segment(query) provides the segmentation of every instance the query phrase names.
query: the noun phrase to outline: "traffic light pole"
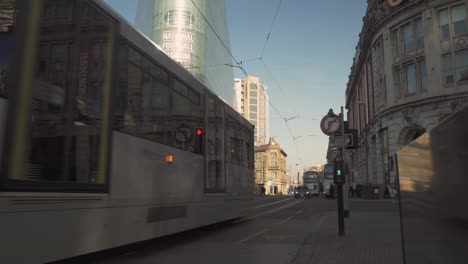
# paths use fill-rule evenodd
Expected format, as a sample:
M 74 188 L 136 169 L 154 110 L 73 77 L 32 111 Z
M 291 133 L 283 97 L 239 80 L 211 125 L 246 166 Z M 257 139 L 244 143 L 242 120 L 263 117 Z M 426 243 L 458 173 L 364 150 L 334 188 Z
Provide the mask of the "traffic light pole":
M 338 200 L 338 220 L 339 232 L 339 236 L 344 236 L 345 234 L 344 219 L 345 215 L 344 210 L 344 203 L 343 199 L 344 197 L 343 182 L 341 181 L 337 184 Z M 340 115 L 342 127 L 341 125 L 341 134 L 344 138 L 344 118 L 343 107 L 341 107 L 341 115 Z M 341 148 L 341 164 L 343 164 L 344 160 L 344 156 L 345 142 L 344 139 Z M 339 168 L 342 169 L 344 168 Z
M 343 184 L 337 184 L 338 200 L 338 220 L 339 232 L 339 236 L 343 236 L 345 235 L 344 218 L 344 212 L 343 193 Z

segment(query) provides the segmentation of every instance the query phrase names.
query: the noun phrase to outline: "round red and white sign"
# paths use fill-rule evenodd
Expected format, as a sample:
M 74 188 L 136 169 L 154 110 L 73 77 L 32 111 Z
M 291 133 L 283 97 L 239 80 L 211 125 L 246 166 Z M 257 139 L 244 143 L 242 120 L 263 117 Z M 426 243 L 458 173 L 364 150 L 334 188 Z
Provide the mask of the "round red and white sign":
M 321 121 L 321 129 L 324 134 L 328 135 L 332 135 L 337 133 L 340 132 L 342 123 L 341 125 L 340 119 L 338 116 L 334 115 L 328 115 L 324 117 L 323 117 Z

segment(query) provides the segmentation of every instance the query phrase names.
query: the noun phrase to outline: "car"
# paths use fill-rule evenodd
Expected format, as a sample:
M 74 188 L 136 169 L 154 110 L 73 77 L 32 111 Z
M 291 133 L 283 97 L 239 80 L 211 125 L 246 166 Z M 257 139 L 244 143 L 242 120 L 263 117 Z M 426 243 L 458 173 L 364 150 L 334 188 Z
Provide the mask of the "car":
M 294 196 L 297 200 L 297 198 L 302 198 L 302 197 L 310 199 L 312 196 L 311 192 L 307 186 L 300 186 L 296 188 L 294 192 Z

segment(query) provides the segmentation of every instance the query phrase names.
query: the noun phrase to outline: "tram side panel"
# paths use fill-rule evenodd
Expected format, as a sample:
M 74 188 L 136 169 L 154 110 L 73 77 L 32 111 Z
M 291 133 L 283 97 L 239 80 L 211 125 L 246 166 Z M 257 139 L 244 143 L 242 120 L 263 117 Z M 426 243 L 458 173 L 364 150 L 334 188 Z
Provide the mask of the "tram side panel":
M 0 98 L 0 165 L 2 161 L 3 149 L 4 139 L 4 135 L 6 128 L 6 116 L 8 105 L 8 103 L 6 99 L 4 99 Z

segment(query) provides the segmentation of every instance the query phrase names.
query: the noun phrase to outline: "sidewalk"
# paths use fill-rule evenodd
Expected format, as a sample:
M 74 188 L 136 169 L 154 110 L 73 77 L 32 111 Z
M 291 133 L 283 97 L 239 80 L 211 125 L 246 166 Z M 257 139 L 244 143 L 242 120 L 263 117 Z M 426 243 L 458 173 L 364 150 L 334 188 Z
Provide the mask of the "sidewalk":
M 347 234 L 343 237 L 338 237 L 337 217 L 336 213 L 323 214 L 313 230 L 305 239 L 301 248 L 292 263 L 299 264 L 396 264 L 403 263 L 402 256 L 400 230 L 400 222 L 397 208 L 398 204 L 388 203 L 378 203 L 379 209 L 371 208 L 378 204 L 362 203 L 359 205 L 354 204 L 354 208 L 351 212 L 351 217 L 345 220 L 345 232 Z

